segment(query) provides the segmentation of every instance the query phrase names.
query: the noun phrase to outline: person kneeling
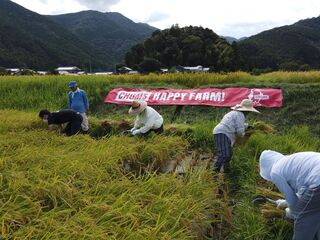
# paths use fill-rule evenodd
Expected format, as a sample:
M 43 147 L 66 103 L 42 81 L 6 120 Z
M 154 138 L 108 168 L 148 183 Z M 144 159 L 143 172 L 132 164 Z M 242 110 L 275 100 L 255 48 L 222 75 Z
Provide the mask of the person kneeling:
M 80 114 L 74 111 L 70 110 L 62 110 L 55 112 L 51 112 L 46 109 L 44 109 L 39 112 L 39 116 L 42 120 L 48 124 L 50 130 L 51 129 L 52 129 L 54 124 L 59 125 L 62 130 L 62 133 L 68 135 L 66 136 L 71 136 L 76 134 L 80 131 L 83 118 Z M 63 130 L 62 128 L 62 124 L 63 124 L 67 122 L 67 126 Z
M 136 115 L 134 126 L 130 131 L 132 135 L 142 134 L 142 135 L 146 136 L 153 132 L 160 134 L 163 132 L 163 117 L 155 110 L 151 107 L 147 106 L 147 103 L 144 101 L 133 101 L 131 106 L 129 110 L 129 114 L 132 115 Z

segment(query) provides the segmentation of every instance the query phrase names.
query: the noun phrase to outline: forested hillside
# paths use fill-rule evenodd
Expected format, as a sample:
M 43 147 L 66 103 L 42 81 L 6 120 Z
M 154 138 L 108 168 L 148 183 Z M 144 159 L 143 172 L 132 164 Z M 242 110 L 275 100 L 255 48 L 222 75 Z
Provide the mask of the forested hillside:
M 114 63 L 118 63 L 123 61 L 125 53 L 135 44 L 143 41 L 148 37 L 157 29 L 146 24 L 136 23 L 129 19 L 119 13 L 111 12 L 104 13 L 96 11 L 82 11 L 84 12 L 66 14 L 53 16 L 47 16 L 52 20 L 58 23 L 73 33 L 80 39 L 89 44 L 93 47 L 99 50 L 99 52 L 107 57 L 111 57 Z
M 0 0 L 0 66 L 9 67 L 27 67 L 37 69 L 51 69 L 61 65 L 76 65 L 84 69 L 89 67 L 89 62 L 91 61 L 92 66 L 96 68 L 102 68 L 111 67 L 110 60 L 104 56 L 101 56 L 97 51 L 93 49 L 87 44 L 65 29 L 50 20 L 46 17 L 28 10 L 8 0 Z
M 206 28 L 189 26 L 189 27 L 180 28 L 177 24 L 170 28 L 162 31 L 155 31 L 150 38 L 145 41 L 134 46 L 131 49 L 126 55 L 125 61 L 127 65 L 137 69 L 143 69 L 147 66 L 162 67 L 168 67 L 168 68 L 180 65 L 187 66 L 193 66 L 200 65 L 209 67 L 215 71 L 225 70 L 224 71 L 239 69 L 241 63 L 240 58 L 237 52 L 237 46 L 236 42 L 231 45 L 224 39 L 220 37 L 211 30 Z
M 285 26 L 268 30 L 239 42 L 239 51 L 241 56 L 244 57 L 247 64 L 247 69 L 251 69 L 255 68 L 276 70 L 280 69 L 285 70 L 308 70 L 311 68 L 316 69 L 320 69 L 320 17 L 302 20 L 292 25 Z

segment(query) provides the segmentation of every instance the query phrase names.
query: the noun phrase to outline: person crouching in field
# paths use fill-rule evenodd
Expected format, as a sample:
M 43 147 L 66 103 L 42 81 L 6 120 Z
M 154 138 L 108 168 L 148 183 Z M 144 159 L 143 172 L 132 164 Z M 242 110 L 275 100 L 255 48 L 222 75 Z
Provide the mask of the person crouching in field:
M 290 155 L 283 155 L 278 152 L 270 150 L 264 150 L 260 156 L 260 174 L 262 178 L 275 184 L 285 197 L 285 199 L 280 199 L 276 201 L 278 208 L 288 208 L 294 219 L 294 240 L 313 240 L 320 239 L 320 153 L 316 152 L 301 152 Z
M 129 110 L 129 114 L 132 115 L 136 115 L 136 120 L 135 118 L 134 126 L 130 131 L 132 135 L 142 134 L 142 135 L 146 136 L 152 132 L 159 134 L 163 133 L 163 117 L 155 110 L 151 107 L 147 106 L 147 103 L 144 101 L 133 101 L 131 106 Z
M 70 90 L 68 94 L 68 101 L 69 109 L 70 109 L 76 112 L 79 112 L 83 119 L 81 126 L 82 130 L 86 133 L 89 129 L 89 125 L 88 120 L 87 113 L 89 109 L 89 102 L 87 97 L 86 92 L 78 87 L 76 81 L 71 81 L 70 80 L 69 85 Z
M 62 110 L 55 112 L 51 112 L 46 109 L 44 109 L 39 112 L 39 116 L 43 121 L 44 122 L 48 124 L 50 130 L 52 129 L 54 124 L 59 125 L 60 127 L 61 133 L 70 136 L 77 134 L 80 131 L 82 122 L 83 121 L 82 116 L 78 113 L 74 111 L 70 110 Z M 67 123 L 67 125 L 64 130 L 63 128 L 63 124 L 64 124 Z
M 216 151 L 216 155 L 217 159 L 215 163 L 215 171 L 220 172 L 222 166 L 225 173 L 229 170 L 229 163 L 231 159 L 232 155 L 232 147 L 234 144 L 237 137 L 242 137 L 245 135 L 245 131 L 248 127 L 248 123 L 245 123 L 245 118 L 249 112 L 254 112 L 259 113 L 259 111 L 254 108 L 252 101 L 248 99 L 244 99 L 241 103 L 231 108 L 234 111 L 231 111 L 224 116 L 219 124 L 214 128 L 213 132 Z

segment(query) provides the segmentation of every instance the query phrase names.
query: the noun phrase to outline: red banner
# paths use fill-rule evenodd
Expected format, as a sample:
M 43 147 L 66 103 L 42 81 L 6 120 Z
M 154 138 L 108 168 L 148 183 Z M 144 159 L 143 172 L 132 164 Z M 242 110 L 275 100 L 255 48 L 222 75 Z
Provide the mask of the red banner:
M 244 99 L 248 99 L 252 100 L 255 106 L 270 107 L 282 107 L 282 93 L 281 89 L 255 88 L 227 88 L 223 89 L 217 88 L 195 89 L 161 89 L 149 90 L 125 88 L 119 88 L 110 91 L 103 102 L 119 104 L 130 104 L 134 100 L 144 100 L 150 105 L 202 105 L 228 107 L 233 106 L 239 103 Z

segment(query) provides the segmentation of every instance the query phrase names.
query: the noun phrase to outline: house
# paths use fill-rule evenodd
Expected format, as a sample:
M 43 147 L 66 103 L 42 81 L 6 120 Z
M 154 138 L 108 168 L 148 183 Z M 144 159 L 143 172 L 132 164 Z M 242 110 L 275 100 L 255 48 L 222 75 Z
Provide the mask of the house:
M 75 66 L 70 66 L 72 67 L 59 67 L 55 70 L 61 75 L 63 75 L 78 74 L 81 70 L 81 69 Z
M 7 68 L 6 71 L 11 75 L 20 75 L 21 73 L 21 69 L 19 68 Z
M 134 71 L 130 68 L 125 66 L 123 66 L 117 69 L 117 73 L 122 74 L 130 74 L 130 72 Z

